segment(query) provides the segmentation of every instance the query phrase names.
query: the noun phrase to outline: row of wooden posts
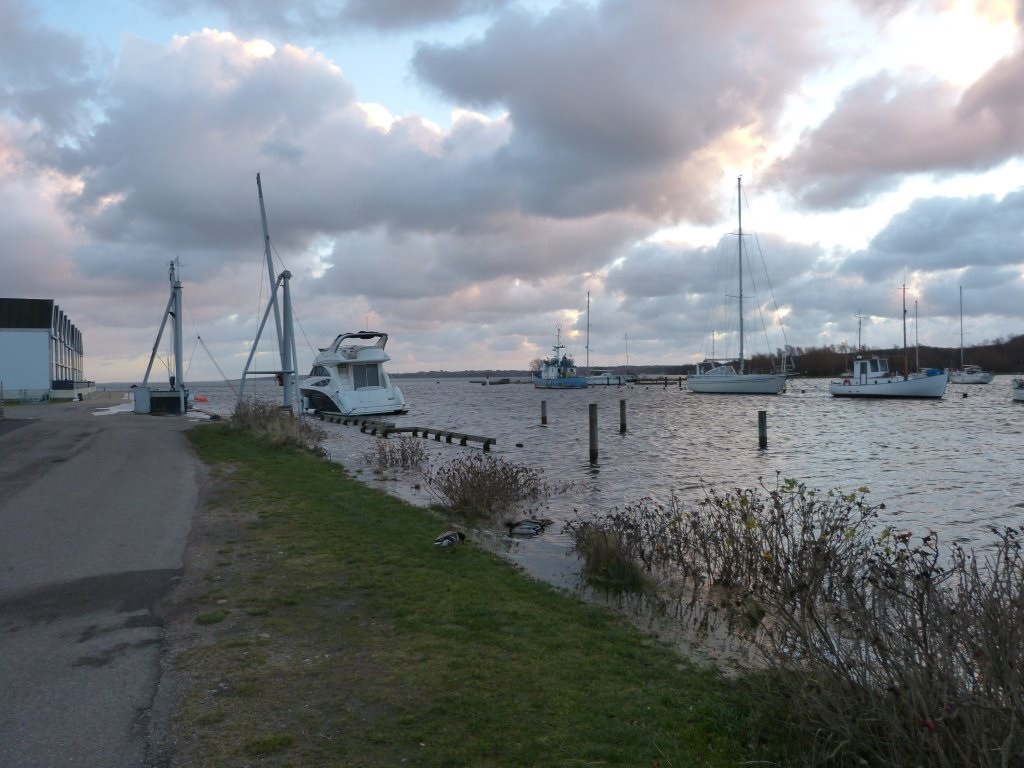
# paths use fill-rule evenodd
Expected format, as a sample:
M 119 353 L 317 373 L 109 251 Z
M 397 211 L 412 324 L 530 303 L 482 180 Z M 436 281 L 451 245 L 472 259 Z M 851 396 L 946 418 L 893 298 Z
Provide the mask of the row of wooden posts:
M 347 417 L 334 413 L 319 413 L 321 419 L 339 423 L 359 425 L 362 431 L 386 437 L 390 434 L 406 432 L 426 438 L 432 435 L 436 441 L 457 442 L 464 447 L 469 442 L 480 442 L 484 451 L 490 451 L 490 446 L 498 443 L 495 438 L 472 435 L 445 430 L 415 426 L 397 427 L 394 423 L 359 417 Z M 598 403 L 589 403 L 589 459 L 592 464 L 597 463 L 599 455 L 598 438 Z M 760 449 L 767 449 L 767 412 L 761 409 L 758 413 L 758 445 Z M 619 399 L 619 434 L 627 432 L 627 422 L 626 399 Z M 541 425 L 548 425 L 547 400 L 541 400 Z
M 598 403 L 589 403 L 589 459 L 591 463 L 597 463 L 599 455 L 598 440 Z M 758 410 L 758 449 L 767 449 L 767 412 L 763 410 Z M 620 434 L 627 432 L 626 399 L 619 399 Z M 547 425 L 547 400 L 541 400 L 541 425 Z

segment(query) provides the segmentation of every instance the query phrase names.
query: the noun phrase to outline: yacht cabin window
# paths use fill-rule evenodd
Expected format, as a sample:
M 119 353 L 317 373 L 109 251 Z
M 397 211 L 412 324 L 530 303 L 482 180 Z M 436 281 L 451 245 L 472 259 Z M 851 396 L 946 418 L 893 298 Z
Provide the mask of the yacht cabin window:
M 358 390 L 363 388 L 380 386 L 379 377 L 379 367 L 376 363 L 371 365 L 352 365 L 354 388 Z

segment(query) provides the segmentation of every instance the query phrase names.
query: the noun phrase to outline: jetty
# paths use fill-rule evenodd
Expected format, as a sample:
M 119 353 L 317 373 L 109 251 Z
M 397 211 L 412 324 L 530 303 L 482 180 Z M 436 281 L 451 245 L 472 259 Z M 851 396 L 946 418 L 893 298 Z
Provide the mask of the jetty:
M 496 438 L 469 434 L 446 429 L 418 426 L 398 426 L 393 422 L 364 417 L 347 416 L 337 412 L 317 412 L 317 417 L 324 421 L 346 425 L 354 425 L 360 427 L 361 432 L 386 438 L 392 434 L 407 433 L 414 437 L 433 438 L 436 442 L 457 443 L 461 446 L 466 446 L 471 443 L 479 443 L 485 452 L 489 451 L 491 446 L 497 443 Z

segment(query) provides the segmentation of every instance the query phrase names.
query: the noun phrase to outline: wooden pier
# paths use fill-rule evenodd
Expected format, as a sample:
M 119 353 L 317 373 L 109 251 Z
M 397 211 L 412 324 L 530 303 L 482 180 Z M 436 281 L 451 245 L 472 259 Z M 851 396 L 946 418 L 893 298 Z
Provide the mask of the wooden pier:
M 361 432 L 387 437 L 392 434 L 410 433 L 412 437 L 432 438 L 438 442 L 452 443 L 456 442 L 461 446 L 466 446 L 470 443 L 480 443 L 484 451 L 489 451 L 491 446 L 497 443 L 496 438 L 468 434 L 445 429 L 417 426 L 397 426 L 394 422 L 384 421 L 364 417 L 346 416 L 339 413 L 325 412 L 318 412 L 317 416 L 322 420 L 347 425 L 359 426 Z

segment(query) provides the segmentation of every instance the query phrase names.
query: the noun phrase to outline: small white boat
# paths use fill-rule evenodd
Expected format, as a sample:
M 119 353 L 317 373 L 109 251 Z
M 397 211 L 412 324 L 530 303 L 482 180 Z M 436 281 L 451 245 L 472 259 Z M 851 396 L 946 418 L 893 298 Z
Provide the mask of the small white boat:
M 1012 399 L 1015 401 L 1020 401 L 1024 402 L 1024 378 L 1014 378 L 1011 382 L 1011 389 Z
M 300 384 L 300 392 L 311 410 L 341 414 L 347 416 L 382 415 L 404 413 L 408 409 L 401 389 L 392 384 L 383 364 L 391 359 L 385 352 L 388 335 L 374 330 L 339 334 L 328 348 L 321 349 L 314 360 L 310 373 Z
M 991 372 L 986 371 L 979 366 L 970 364 L 966 365 L 962 365 L 961 369 L 950 371 L 950 382 L 956 384 L 987 384 L 993 382 L 994 376 Z
M 993 381 L 994 375 L 977 365 L 965 365 L 964 360 L 963 327 L 963 293 L 961 285 L 960 290 L 960 368 L 950 372 L 950 382 L 956 384 L 987 384 Z
M 739 290 L 738 294 L 739 332 L 739 354 L 737 362 L 722 360 L 706 360 L 696 366 L 696 372 L 687 376 L 687 389 L 696 393 L 733 394 L 779 394 L 784 390 L 787 379 L 787 372 L 755 373 L 745 371 L 744 348 L 744 308 L 743 263 L 742 194 L 741 179 L 737 179 L 738 229 Z
M 863 358 L 859 357 L 854 360 L 852 373 L 830 383 L 830 393 L 837 397 L 908 398 L 943 398 L 948 382 L 948 373 L 939 369 L 930 369 L 922 373 L 899 374 L 888 370 L 888 359 L 877 357 Z
M 586 379 L 589 386 L 604 386 L 623 385 L 637 382 L 637 376 L 633 374 L 620 374 L 608 372 L 595 372 L 586 376 Z
M 540 360 L 540 369 L 533 374 L 533 381 L 535 388 L 550 389 L 584 389 L 588 387 L 587 377 L 578 374 L 574 360 L 562 351 L 565 347 L 560 342 L 560 327 L 559 329 L 556 343 L 553 347 L 553 356 Z

